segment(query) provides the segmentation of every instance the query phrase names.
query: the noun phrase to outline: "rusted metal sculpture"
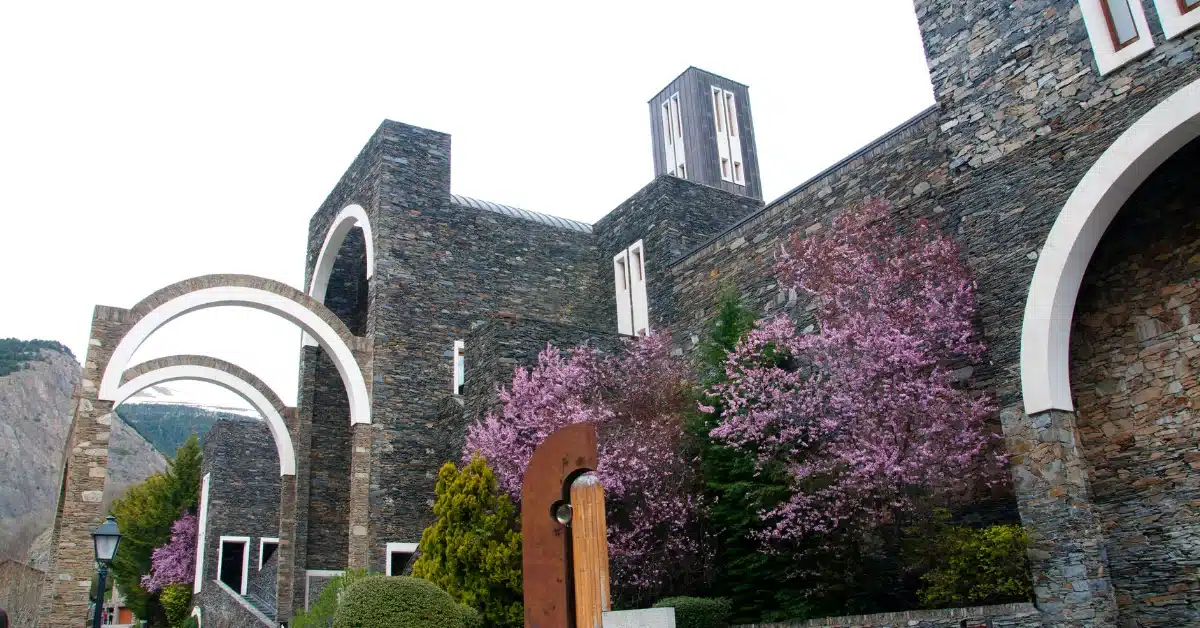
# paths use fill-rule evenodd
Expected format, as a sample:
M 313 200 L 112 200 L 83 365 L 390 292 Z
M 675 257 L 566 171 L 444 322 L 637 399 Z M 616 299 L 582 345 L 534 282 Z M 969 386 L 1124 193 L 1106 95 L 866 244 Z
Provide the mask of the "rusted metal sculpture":
M 603 486 L 595 473 L 585 473 L 574 480 L 570 487 L 571 525 L 573 574 L 574 580 L 576 628 L 602 628 L 603 612 L 610 609 L 609 587 L 610 581 Z
M 553 433 L 540 444 L 533 454 L 522 480 L 522 519 L 525 628 L 571 628 L 573 624 L 573 592 L 569 528 L 565 524 L 570 521 L 569 488 L 574 479 L 598 466 L 597 439 L 594 426 L 580 423 L 568 426 Z

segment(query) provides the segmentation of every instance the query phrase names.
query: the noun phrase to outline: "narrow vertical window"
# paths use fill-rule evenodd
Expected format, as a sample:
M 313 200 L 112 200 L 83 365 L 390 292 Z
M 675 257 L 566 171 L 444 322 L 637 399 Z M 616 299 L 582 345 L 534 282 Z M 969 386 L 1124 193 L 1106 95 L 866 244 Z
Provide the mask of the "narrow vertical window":
M 627 335 L 633 332 L 633 318 L 629 272 L 628 267 L 629 253 L 627 248 L 614 256 L 615 302 L 617 313 L 618 333 Z
M 675 135 L 682 138 L 681 120 L 680 103 L 678 95 L 672 97 L 671 101 L 674 118 L 675 130 Z
M 721 103 L 721 91 L 715 88 L 712 90 L 713 104 L 714 118 L 716 122 L 716 129 L 718 134 L 724 133 L 723 115 Z
M 644 270 L 641 257 L 641 249 L 631 251 L 632 255 L 631 259 L 631 263 L 636 272 L 631 274 L 635 274 L 638 281 L 644 281 Z
M 1137 41 L 1139 36 L 1133 14 L 1129 4 L 1129 0 L 1100 0 L 1107 24 L 1115 49 L 1119 50 Z
M 618 259 L 616 263 L 614 272 L 618 286 L 618 290 L 628 290 L 627 276 L 626 273 L 625 262 L 623 259 Z
M 735 114 L 734 97 L 732 92 L 724 92 L 726 104 L 725 108 L 725 113 L 730 137 L 737 137 L 737 127 L 735 119 L 734 121 Z
M 742 166 L 740 162 L 734 162 L 734 177 L 735 181 L 740 183 L 743 182 Z
M 454 371 L 453 376 L 453 394 L 458 395 L 462 395 L 464 391 L 465 381 L 465 342 L 462 340 L 455 340 L 453 350 L 454 360 L 453 367 Z

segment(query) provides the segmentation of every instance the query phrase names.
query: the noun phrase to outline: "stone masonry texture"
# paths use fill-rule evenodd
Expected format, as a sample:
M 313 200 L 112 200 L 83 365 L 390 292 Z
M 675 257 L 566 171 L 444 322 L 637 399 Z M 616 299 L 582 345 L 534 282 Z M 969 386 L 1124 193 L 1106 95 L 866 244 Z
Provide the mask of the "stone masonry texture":
M 221 535 L 251 537 L 247 549 L 249 556 L 248 582 L 254 582 L 258 574 L 258 555 L 260 538 L 279 538 L 279 498 L 281 487 L 278 460 L 270 433 L 264 422 L 252 419 L 241 420 L 222 419 L 215 423 L 205 439 L 204 448 L 203 473 L 209 476 L 209 497 L 205 538 L 203 589 L 216 588 L 213 581 L 219 579 L 218 562 Z
M 1164 165 L 1132 196 L 1094 255 L 1076 306 L 1071 375 L 1078 415 L 1077 424 L 1090 470 L 1098 521 L 1104 535 L 1121 621 L 1129 625 L 1179 626 L 1200 624 L 1200 519 L 1196 509 L 1200 501 L 1200 383 L 1200 319 L 1190 311 L 1200 295 L 1200 181 L 1200 141 L 1194 141 Z

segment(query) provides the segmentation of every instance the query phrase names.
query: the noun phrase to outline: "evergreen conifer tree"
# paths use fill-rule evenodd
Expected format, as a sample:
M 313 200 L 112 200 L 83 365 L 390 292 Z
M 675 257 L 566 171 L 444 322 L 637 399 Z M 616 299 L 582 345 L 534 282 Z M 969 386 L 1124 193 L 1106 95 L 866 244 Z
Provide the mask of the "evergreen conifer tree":
M 501 491 L 495 476 L 482 457 L 476 456 L 460 470 L 450 461 L 441 468 L 436 485 L 435 522 L 423 532 L 419 547 L 419 555 L 413 567 L 413 575 L 436 584 L 461 603 L 477 610 L 488 627 L 516 627 L 524 624 L 522 585 L 522 552 L 518 512 L 508 495 Z

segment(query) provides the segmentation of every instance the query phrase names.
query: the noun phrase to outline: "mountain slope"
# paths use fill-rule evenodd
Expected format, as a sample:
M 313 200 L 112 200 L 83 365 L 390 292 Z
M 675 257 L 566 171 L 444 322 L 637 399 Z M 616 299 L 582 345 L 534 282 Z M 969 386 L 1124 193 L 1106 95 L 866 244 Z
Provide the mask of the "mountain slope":
M 172 457 L 176 450 L 193 432 L 198 435 L 202 444 L 205 436 L 216 422 L 223 418 L 235 420 L 247 420 L 245 415 L 230 413 L 204 407 L 174 403 L 150 403 L 141 402 L 124 404 L 117 408 L 117 414 L 143 437 L 150 442 L 161 452 Z
M 80 378 L 80 366 L 65 347 L 45 341 L 22 342 L 10 339 L 0 341 L 0 358 L 13 358 L 4 362 L 6 375 L 0 376 L 0 479 L 0 557 L 22 558 L 33 539 L 52 523 L 60 480 L 62 457 L 71 419 L 71 395 Z M 105 491 L 105 504 L 109 503 L 131 485 L 167 467 L 165 458 L 134 430 L 118 418 L 114 419 L 110 445 L 109 476 Z

